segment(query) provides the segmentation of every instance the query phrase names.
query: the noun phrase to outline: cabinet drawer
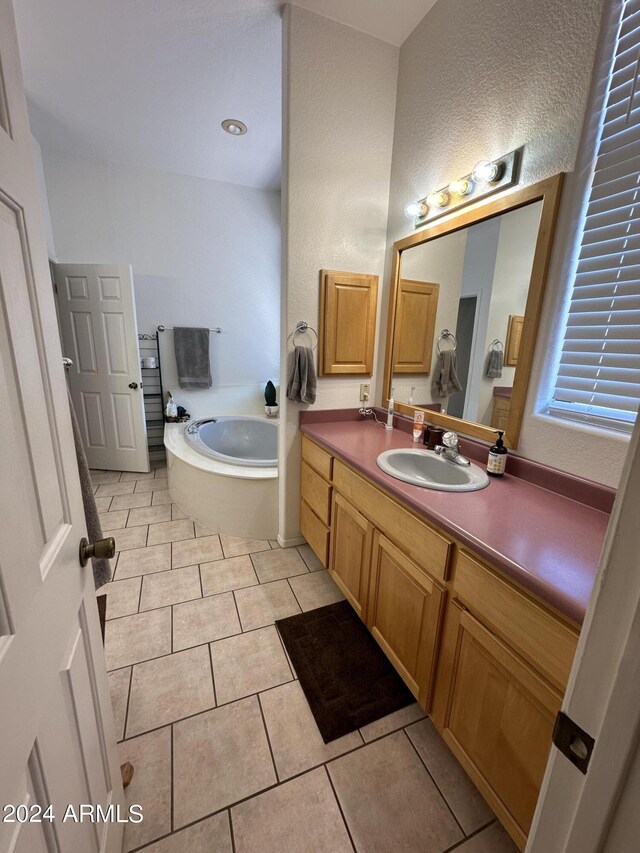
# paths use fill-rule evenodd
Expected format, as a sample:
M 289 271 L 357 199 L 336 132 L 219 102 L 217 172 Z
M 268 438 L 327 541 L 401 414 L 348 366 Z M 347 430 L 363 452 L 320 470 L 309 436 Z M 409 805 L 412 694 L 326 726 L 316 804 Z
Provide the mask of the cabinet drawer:
M 322 522 L 329 526 L 330 520 L 330 512 L 331 486 L 310 467 L 307 463 L 303 461 L 301 467 L 301 497 L 311 508 Z
M 397 504 L 394 500 L 353 472 L 339 461 L 335 459 L 334 468 L 334 486 L 355 506 L 389 539 L 397 545 L 421 567 L 434 577 L 440 579 L 446 579 L 452 546 L 452 542 L 431 528 L 428 524 Z
M 322 523 L 305 501 L 302 499 L 300 507 L 300 524 L 301 532 L 304 537 L 321 562 L 323 566 L 327 567 L 328 563 L 328 555 L 329 531 L 326 525 Z
M 332 476 L 332 467 L 333 457 L 326 451 L 320 447 L 307 437 L 303 435 L 302 442 L 302 460 L 322 476 L 325 480 L 330 481 Z
M 504 639 L 553 683 L 564 691 L 575 653 L 579 634 L 501 578 L 469 554 L 459 550 L 457 555 L 453 585 L 456 596 L 460 600 L 498 635 Z

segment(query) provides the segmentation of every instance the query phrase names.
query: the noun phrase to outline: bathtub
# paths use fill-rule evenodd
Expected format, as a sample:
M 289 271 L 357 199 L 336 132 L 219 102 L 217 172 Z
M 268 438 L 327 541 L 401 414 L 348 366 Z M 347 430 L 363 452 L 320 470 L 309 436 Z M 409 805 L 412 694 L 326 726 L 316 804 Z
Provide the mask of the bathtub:
M 164 443 L 167 452 L 168 486 L 172 502 L 208 531 L 255 539 L 276 539 L 278 525 L 277 422 L 255 417 L 222 416 L 200 419 L 184 424 L 165 424 Z

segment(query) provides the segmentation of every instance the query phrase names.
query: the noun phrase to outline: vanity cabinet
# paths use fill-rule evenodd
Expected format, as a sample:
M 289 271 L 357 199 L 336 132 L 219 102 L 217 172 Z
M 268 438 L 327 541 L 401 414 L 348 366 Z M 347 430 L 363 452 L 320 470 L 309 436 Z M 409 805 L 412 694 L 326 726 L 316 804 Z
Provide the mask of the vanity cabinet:
M 331 485 L 333 457 L 303 435 L 302 444 L 300 525 L 302 534 L 323 565 L 328 567 L 329 547 L 329 529 L 331 496 L 332 490 Z
M 369 588 L 373 527 L 362 514 L 338 493 L 334 493 L 332 515 L 331 555 L 329 569 L 331 576 L 362 620 L 366 622 L 369 597 Z

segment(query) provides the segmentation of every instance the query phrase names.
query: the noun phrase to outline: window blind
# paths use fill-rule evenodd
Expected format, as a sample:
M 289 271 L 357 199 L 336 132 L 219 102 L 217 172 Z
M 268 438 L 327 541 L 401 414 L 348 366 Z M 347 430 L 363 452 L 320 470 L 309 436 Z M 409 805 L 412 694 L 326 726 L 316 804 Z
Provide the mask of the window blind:
M 620 24 L 611 65 L 582 231 L 581 240 L 555 391 L 549 409 L 555 414 L 619 429 L 629 428 L 636 421 L 640 394 L 640 0 L 627 0 L 622 6 Z

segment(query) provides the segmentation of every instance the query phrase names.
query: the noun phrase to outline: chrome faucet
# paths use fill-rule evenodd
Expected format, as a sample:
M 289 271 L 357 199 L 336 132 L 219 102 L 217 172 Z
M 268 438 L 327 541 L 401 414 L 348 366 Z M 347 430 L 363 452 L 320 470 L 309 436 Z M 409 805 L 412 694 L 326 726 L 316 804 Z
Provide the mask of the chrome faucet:
M 435 453 L 442 456 L 449 462 L 463 466 L 470 466 L 470 460 L 460 454 L 458 440 L 458 435 L 452 431 L 444 432 L 442 439 L 443 444 L 435 446 Z

